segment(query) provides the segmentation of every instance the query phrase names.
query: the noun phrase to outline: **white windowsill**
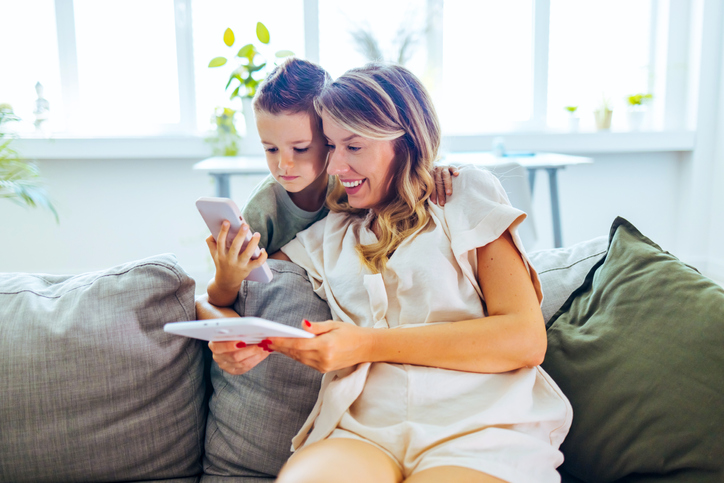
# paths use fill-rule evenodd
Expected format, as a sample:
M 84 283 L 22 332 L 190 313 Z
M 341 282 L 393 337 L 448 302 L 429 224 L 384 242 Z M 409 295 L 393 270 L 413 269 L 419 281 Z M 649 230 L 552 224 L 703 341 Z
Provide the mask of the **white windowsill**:
M 513 151 L 552 152 L 570 154 L 625 153 L 650 152 L 680 152 L 693 151 L 697 134 L 693 131 L 637 132 L 529 133 L 512 133 L 469 136 L 443 136 L 442 152 L 457 152 L 490 151 L 494 137 L 503 137 L 506 150 Z M 65 137 L 41 138 L 19 138 L 14 143 L 14 148 L 26 159 L 191 159 L 200 160 L 211 156 L 211 150 L 202 135 L 175 135 L 177 136 L 81 138 Z

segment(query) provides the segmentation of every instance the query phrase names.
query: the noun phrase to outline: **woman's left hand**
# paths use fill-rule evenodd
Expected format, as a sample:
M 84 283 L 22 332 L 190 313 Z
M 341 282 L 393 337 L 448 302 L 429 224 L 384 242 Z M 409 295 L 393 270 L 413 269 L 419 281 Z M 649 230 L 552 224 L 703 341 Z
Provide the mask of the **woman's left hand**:
M 351 324 L 341 322 L 331 321 L 312 323 L 304 320 L 301 327 L 308 332 L 315 334 L 315 338 L 308 339 L 298 338 L 270 338 L 271 343 L 267 347 L 313 368 L 321 373 L 325 373 L 352 366 L 359 363 L 368 361 L 368 349 L 371 345 L 373 329 L 361 328 Z

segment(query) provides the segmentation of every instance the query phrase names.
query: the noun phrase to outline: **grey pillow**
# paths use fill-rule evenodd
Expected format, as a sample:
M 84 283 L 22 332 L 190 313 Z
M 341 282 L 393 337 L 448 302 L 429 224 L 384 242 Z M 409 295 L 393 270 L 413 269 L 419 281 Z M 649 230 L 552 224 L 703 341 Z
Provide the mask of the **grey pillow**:
M 278 353 L 274 353 L 246 374 L 234 376 L 222 371 L 213 363 L 211 369 L 211 379 L 214 389 L 209 405 L 203 482 L 221 481 L 210 475 L 243 476 L 239 481 L 255 481 L 261 478 L 273 479 L 290 455 L 291 440 L 301 427 L 316 402 L 322 375 L 316 371 Z M 305 271 L 291 262 L 269 259 L 268 263 L 273 273 L 272 283 L 244 282 L 234 308 L 241 316 L 257 316 L 299 328 L 301 320 L 322 321 L 330 319 L 331 315 L 327 303 L 315 294 Z
M 161 329 L 166 322 L 195 320 L 194 281 L 179 267 L 174 256 L 167 253 L 102 271 L 71 276 L 18 273 L 0 273 L 0 480 L 16 482 L 157 480 L 175 478 L 193 483 L 200 474 L 205 416 L 202 345 L 195 340 L 169 335 Z
M 541 308 L 547 325 L 551 318 L 563 305 L 569 297 L 584 281 L 586 276 L 590 270 L 606 253 L 608 246 L 608 240 L 607 236 L 601 236 L 569 247 L 537 251 L 529 255 L 532 264 L 538 272 L 541 283 L 544 298 Z

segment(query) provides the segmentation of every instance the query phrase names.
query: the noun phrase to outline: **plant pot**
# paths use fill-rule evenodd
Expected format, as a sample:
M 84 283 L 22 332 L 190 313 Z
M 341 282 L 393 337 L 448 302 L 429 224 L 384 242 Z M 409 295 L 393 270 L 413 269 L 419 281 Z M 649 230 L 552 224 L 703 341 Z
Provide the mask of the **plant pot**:
M 579 131 L 580 123 L 580 118 L 577 116 L 570 115 L 568 119 L 568 128 L 569 132 L 577 132 Z
M 242 141 L 239 146 L 239 154 L 242 155 L 255 156 L 264 155 L 264 151 L 258 132 L 253 111 L 251 98 L 242 98 L 242 110 L 244 122 Z
M 627 111 L 627 116 L 628 126 L 631 131 L 640 131 L 644 123 L 646 113 L 645 110 L 633 109 Z
M 612 114 L 612 110 L 608 109 L 601 109 L 594 111 L 594 115 L 597 129 L 600 130 L 609 130 L 611 126 Z

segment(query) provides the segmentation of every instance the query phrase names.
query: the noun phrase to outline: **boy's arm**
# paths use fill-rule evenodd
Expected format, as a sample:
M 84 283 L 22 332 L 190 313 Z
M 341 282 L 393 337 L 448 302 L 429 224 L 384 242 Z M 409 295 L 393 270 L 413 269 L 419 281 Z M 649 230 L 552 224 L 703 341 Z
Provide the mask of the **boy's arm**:
M 209 303 L 207 294 L 197 297 L 195 302 L 196 310 L 196 316 L 197 320 L 202 320 L 223 318 L 241 317 L 238 313 L 229 307 L 220 307 Z

